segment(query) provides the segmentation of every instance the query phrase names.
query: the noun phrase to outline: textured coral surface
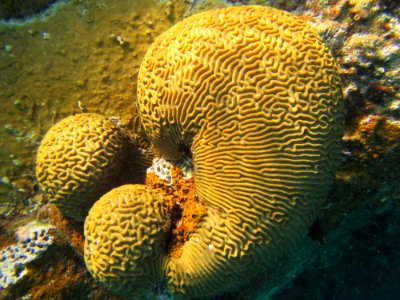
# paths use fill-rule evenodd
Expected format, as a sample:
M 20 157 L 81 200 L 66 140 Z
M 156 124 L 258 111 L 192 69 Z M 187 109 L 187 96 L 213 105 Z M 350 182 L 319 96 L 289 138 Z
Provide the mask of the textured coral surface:
M 184 18 L 197 12 L 239 4 L 255 4 L 266 5 L 286 10 L 299 16 L 317 30 L 338 62 L 344 87 L 346 114 L 346 125 L 342 162 L 333 187 L 316 221 L 310 229 L 314 251 L 303 251 L 290 249 L 304 266 L 288 268 L 286 277 L 271 273 L 240 284 L 239 290 L 218 299 L 336 299 L 397 299 L 400 292 L 397 286 L 399 276 L 400 192 L 398 166 L 400 162 L 400 7 L 397 0 L 332 0 L 328 1 L 302 0 L 130 0 L 60 1 L 50 9 L 35 17 L 21 21 L 0 22 L 0 164 L 0 246 L 5 248 L 16 243 L 15 230 L 36 218 L 44 222 L 53 220 L 59 237 L 44 255 L 27 265 L 28 273 L 20 283 L 0 292 L 0 299 L 116 299 L 95 282 L 87 271 L 82 257 L 83 247 L 82 225 L 66 220 L 55 206 L 47 204 L 47 198 L 38 188 L 34 168 L 37 149 L 46 131 L 63 118 L 76 113 L 93 112 L 111 117 L 133 137 L 142 132 L 137 114 L 136 91 L 137 73 L 144 54 L 157 36 Z M 139 140 L 139 148 L 150 165 L 154 150 L 146 140 Z
M 165 157 L 178 161 L 182 144 L 190 145 L 194 160 L 196 192 L 200 200 L 208 206 L 207 214 L 185 244 L 180 257 L 170 259 L 166 266 L 166 275 L 172 292 L 189 298 L 215 295 L 234 286 L 250 276 L 259 268 L 274 265 L 284 249 L 305 232 L 315 216 L 315 210 L 324 198 L 330 186 L 339 158 L 343 118 L 342 92 L 337 68 L 330 53 L 316 33 L 302 20 L 282 11 L 254 6 L 204 12 L 184 20 L 156 39 L 144 58 L 139 74 L 138 98 L 142 120 L 147 135 Z
M 162 197 L 155 191 L 142 185 L 125 185 L 112 190 L 101 198 L 91 209 L 85 223 L 85 264 L 93 276 L 101 281 L 111 290 L 121 295 L 134 299 L 155 299 L 151 289 L 162 279 L 161 268 L 165 244 L 164 236 L 167 229 L 166 219 L 166 209 Z
M 125 136 L 119 128 L 104 116 L 86 113 L 65 118 L 53 126 L 44 137 L 38 150 L 36 172 L 39 184 L 48 196 L 50 201 L 58 206 L 67 215 L 82 221 L 92 205 L 100 196 L 119 183 L 125 161 L 127 148 L 127 141 Z

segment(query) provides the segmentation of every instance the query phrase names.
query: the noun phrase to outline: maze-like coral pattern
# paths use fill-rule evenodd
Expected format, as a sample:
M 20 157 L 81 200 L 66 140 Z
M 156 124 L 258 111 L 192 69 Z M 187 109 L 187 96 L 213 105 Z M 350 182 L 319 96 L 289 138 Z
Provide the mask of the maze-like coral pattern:
M 152 290 L 162 278 L 161 269 L 162 260 L 164 256 L 166 224 L 167 219 L 165 206 L 162 198 L 158 193 L 143 185 L 124 185 L 108 192 L 92 207 L 85 222 L 85 261 L 88 269 L 94 277 L 100 280 L 113 291 L 130 299 L 155 299 Z
M 118 127 L 107 118 L 98 114 L 86 113 L 65 118 L 51 128 L 44 137 L 38 150 L 36 172 L 39 183 L 48 196 L 50 201 L 58 206 L 66 215 L 79 220 L 83 220 L 93 203 L 103 194 L 118 184 L 126 153 L 127 141 L 126 137 Z
M 139 73 L 138 98 L 143 125 L 148 136 L 166 158 L 178 161 L 182 144 L 190 145 L 194 159 L 196 191 L 201 201 L 208 205 L 208 212 L 200 227 L 183 247 L 182 255 L 178 258 L 169 258 L 165 272 L 172 292 L 188 298 L 207 296 L 229 289 L 258 270 L 278 263 L 280 257 L 296 239 L 303 235 L 315 216 L 315 212 L 327 193 L 339 158 L 343 119 L 341 83 L 334 60 L 320 38 L 303 20 L 288 13 L 267 7 L 247 6 L 206 12 L 189 17 L 157 38 L 146 55 Z

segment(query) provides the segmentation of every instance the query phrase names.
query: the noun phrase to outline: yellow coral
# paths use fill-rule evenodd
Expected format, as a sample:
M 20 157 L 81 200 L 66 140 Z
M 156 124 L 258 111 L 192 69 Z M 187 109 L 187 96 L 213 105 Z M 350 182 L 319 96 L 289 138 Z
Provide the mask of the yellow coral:
M 266 7 L 246 6 L 204 12 L 186 19 L 157 38 L 146 54 L 139 73 L 138 96 L 143 125 L 150 139 L 166 158 L 176 160 L 180 158 L 179 147 L 183 144 L 190 144 L 194 160 L 196 191 L 201 201 L 209 205 L 208 213 L 198 229 L 183 246 L 182 256 L 168 260 L 165 272 L 172 292 L 192 297 L 212 295 L 232 287 L 262 267 L 271 266 L 290 243 L 303 234 L 314 218 L 316 209 L 324 198 L 331 182 L 339 158 L 343 119 L 341 82 L 333 58 L 318 35 L 302 20 L 286 12 Z
M 305 234 L 328 190 L 338 161 L 343 123 L 342 90 L 337 68 L 331 55 L 318 35 L 302 20 L 288 13 L 271 8 L 254 6 L 245 6 L 205 12 L 185 19 L 157 38 L 146 54 L 139 73 L 138 98 L 144 130 L 166 159 L 180 160 L 182 144 L 190 147 L 195 165 L 194 174 L 197 195 L 207 211 L 182 247 L 180 256 L 166 254 L 160 270 L 167 281 L 169 291 L 178 298 L 192 298 L 212 296 L 232 288 L 255 274 L 259 270 L 267 271 L 278 264 L 287 249 L 301 236 Z M 130 229 L 122 232 L 118 220 L 109 227 L 118 232 L 119 239 L 124 240 L 124 233 L 129 235 Z M 98 243 L 108 250 L 116 244 L 105 239 Z M 143 275 L 143 289 L 151 289 L 147 274 Z M 136 250 L 139 257 L 147 244 L 147 237 L 142 236 L 144 244 Z M 119 293 L 125 286 L 116 282 L 110 287 Z M 115 220 L 131 218 L 125 214 L 117 215 L 109 211 Z M 140 265 L 133 276 L 140 286 L 138 275 L 144 268 Z M 118 261 L 124 258 L 120 252 L 109 258 Z M 147 218 L 154 218 L 153 214 L 143 214 L 143 223 L 148 224 Z M 91 272 L 100 279 L 99 271 Z
M 100 280 L 110 289 L 119 294 L 134 299 L 155 299 L 151 289 L 156 288 L 156 283 L 162 279 L 161 266 L 164 254 L 166 223 L 166 209 L 162 198 L 158 193 L 142 185 L 124 185 L 108 192 L 92 207 L 85 222 L 85 261 L 88 269 L 96 279 Z
M 68 117 L 53 126 L 44 137 L 38 150 L 36 165 L 36 172 L 39 183 L 48 196 L 50 201 L 55 204 L 68 216 L 83 221 L 89 209 L 98 198 L 113 187 L 119 184 L 119 180 L 123 166 L 127 144 L 127 139 L 120 129 L 104 116 L 86 113 Z

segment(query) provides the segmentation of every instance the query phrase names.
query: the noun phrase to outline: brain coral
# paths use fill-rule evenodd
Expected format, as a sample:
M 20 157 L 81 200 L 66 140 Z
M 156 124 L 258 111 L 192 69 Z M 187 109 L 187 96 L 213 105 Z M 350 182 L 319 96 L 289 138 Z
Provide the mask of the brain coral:
M 66 215 L 79 220 L 83 220 L 92 205 L 102 194 L 119 184 L 118 179 L 124 162 L 127 140 L 125 136 L 117 126 L 105 117 L 97 114 L 85 113 L 65 118 L 51 128 L 44 137 L 38 150 L 36 166 L 36 172 L 39 183 L 48 196 L 50 201 L 58 206 Z
M 328 190 L 338 163 L 343 122 L 343 109 L 341 85 L 337 67 L 329 51 L 318 36 L 305 21 L 286 12 L 266 7 L 244 6 L 204 12 L 185 19 L 157 38 L 148 51 L 140 68 L 138 87 L 138 98 L 143 125 L 148 137 L 166 158 L 177 162 L 182 156 L 182 145 L 190 148 L 195 166 L 194 175 L 198 198 L 207 208 L 207 213 L 200 221 L 197 229 L 183 246 L 181 255 L 177 258 L 165 253 L 162 271 L 170 292 L 177 297 L 188 298 L 212 296 L 232 288 L 253 276 L 257 270 L 270 271 L 279 264 L 279 260 L 307 230 Z M 143 283 L 148 290 L 152 288 L 147 279 L 147 273 L 144 273 Z M 122 254 L 109 256 L 118 265 Z M 109 248 L 112 243 L 104 241 L 104 247 Z M 112 223 L 112 228 L 120 226 L 120 222 Z M 148 237 L 142 237 L 146 246 Z M 118 218 L 130 218 L 123 214 Z M 119 292 L 122 287 L 114 287 Z
M 95 277 L 100 280 L 108 287 L 117 293 L 137 299 L 151 299 L 152 293 L 151 287 L 162 278 L 161 267 L 162 257 L 165 243 L 163 236 L 167 228 L 165 206 L 161 196 L 143 185 L 124 185 L 108 192 L 92 207 L 85 222 L 85 261 L 88 268 Z

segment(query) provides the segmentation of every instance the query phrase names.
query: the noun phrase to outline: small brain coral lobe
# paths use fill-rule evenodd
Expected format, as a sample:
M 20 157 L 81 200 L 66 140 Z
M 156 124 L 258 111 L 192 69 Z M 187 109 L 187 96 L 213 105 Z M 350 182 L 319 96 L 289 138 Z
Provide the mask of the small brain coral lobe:
M 119 184 L 119 177 L 124 166 L 127 143 L 126 138 L 120 129 L 104 116 L 91 113 L 86 113 L 67 117 L 51 127 L 43 139 L 38 150 L 36 165 L 36 172 L 39 184 L 47 194 L 50 201 L 58 206 L 64 214 L 74 219 L 83 220 L 94 201 L 109 189 Z
M 286 249 L 305 233 L 330 186 L 339 157 L 343 120 L 342 93 L 338 70 L 330 53 L 316 33 L 302 20 L 288 13 L 267 7 L 247 6 L 206 12 L 195 15 L 179 23 L 156 39 L 146 55 L 139 73 L 138 97 L 143 125 L 148 136 L 166 158 L 172 160 L 180 159 L 179 147 L 183 144 L 190 145 L 194 161 L 196 190 L 199 199 L 207 205 L 208 210 L 199 227 L 184 245 L 181 256 L 167 258 L 165 270 L 171 292 L 186 297 L 212 296 L 232 287 L 253 275 L 257 270 L 274 266 Z
M 162 237 L 165 229 L 165 209 L 162 196 L 143 185 L 124 185 L 110 191 L 100 198 L 91 209 L 85 223 L 85 260 L 87 267 L 94 277 L 100 280 L 110 289 L 128 299 L 155 299 L 151 287 L 160 280 L 160 273 L 162 258 L 163 241 Z

